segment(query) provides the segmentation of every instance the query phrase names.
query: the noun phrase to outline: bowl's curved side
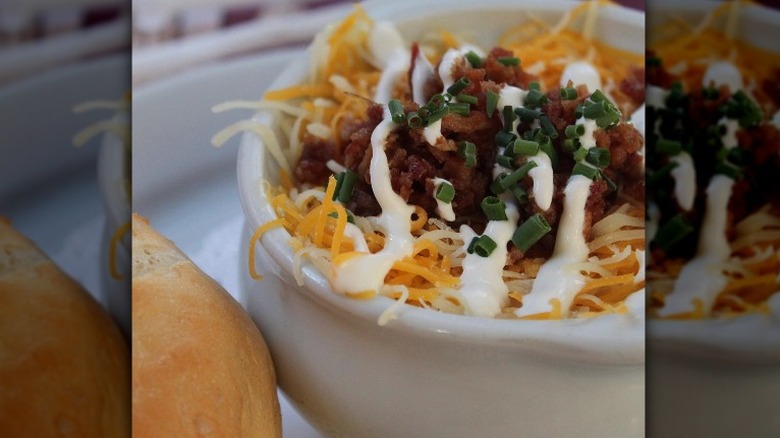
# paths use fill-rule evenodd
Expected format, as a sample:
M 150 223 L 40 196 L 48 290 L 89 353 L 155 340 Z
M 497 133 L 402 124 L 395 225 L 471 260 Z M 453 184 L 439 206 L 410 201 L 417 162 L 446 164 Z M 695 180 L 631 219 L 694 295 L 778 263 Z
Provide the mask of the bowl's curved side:
M 393 329 L 393 325 L 379 326 L 372 320 L 355 317 L 351 312 L 335 311 L 332 302 L 321 299 L 306 286 L 298 286 L 286 276 L 279 278 L 274 275 L 276 262 L 263 247 L 257 250 L 258 268 L 266 276 L 260 284 L 242 275 L 250 314 L 263 332 L 273 357 L 279 385 L 301 412 L 320 430 L 330 436 L 399 436 L 494 437 L 527 436 L 604 436 L 605 431 L 620 437 L 640 437 L 644 431 L 644 365 L 612 366 L 595 363 L 581 363 L 535 352 L 530 338 L 522 348 L 498 347 L 495 339 L 478 333 L 469 338 L 441 333 L 437 337 L 423 331 Z M 547 342 L 537 340 L 539 349 L 550 348 Z

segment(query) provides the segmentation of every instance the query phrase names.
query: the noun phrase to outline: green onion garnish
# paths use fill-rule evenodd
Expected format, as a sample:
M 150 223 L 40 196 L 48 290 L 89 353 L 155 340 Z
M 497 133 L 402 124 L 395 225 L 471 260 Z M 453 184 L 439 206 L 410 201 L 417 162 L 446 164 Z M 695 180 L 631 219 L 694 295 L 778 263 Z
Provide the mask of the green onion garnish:
M 525 252 L 529 249 L 545 235 L 551 231 L 551 227 L 541 214 L 535 214 L 522 223 L 515 231 L 511 239 L 513 243 L 520 251 Z
M 500 180 L 501 189 L 505 190 L 519 181 L 526 176 L 529 171 L 537 166 L 537 163 L 533 161 L 529 161 L 524 164 L 520 167 Z
M 513 153 L 522 155 L 531 156 L 536 155 L 539 151 L 539 143 L 535 141 L 531 141 L 522 139 L 518 139 L 514 141 L 513 149 Z
M 450 112 L 462 116 L 468 116 L 470 113 L 470 107 L 468 103 L 450 103 L 448 106 Z
M 600 170 L 600 177 L 605 180 L 605 181 L 610 189 L 610 190 L 614 191 L 617 190 L 617 186 L 615 182 L 614 182 L 605 174 L 604 170 Z
M 422 127 L 424 123 L 423 118 L 416 112 L 412 111 L 408 113 L 406 117 L 408 126 L 411 128 L 418 128 Z
M 351 211 L 350 210 L 346 210 L 347 216 L 347 222 L 354 224 L 355 224 L 355 220 L 353 215 Z M 334 211 L 330 213 L 329 212 L 328 217 L 339 219 L 338 218 L 338 213 Z
M 454 199 L 455 193 L 454 187 L 450 184 L 445 182 L 441 182 L 437 187 L 435 193 L 435 198 L 438 200 L 448 204 Z
M 725 162 L 722 162 L 715 166 L 714 173 L 717 174 L 721 174 L 726 176 L 732 179 L 736 180 L 740 178 L 742 174 L 741 170 L 737 167 L 729 163 Z
M 504 125 L 504 130 L 511 133 L 513 123 L 516 117 L 517 117 L 510 105 L 505 105 L 502 110 L 502 114 Z
M 466 167 L 471 167 L 475 166 L 476 162 L 476 147 L 474 143 L 467 141 L 461 141 L 459 144 L 459 155 L 465 159 L 465 163 Z
M 694 230 L 693 226 L 681 215 L 679 214 L 673 217 L 659 228 L 653 240 L 653 242 L 666 252 L 674 245 L 683 239 Z
M 456 97 L 459 102 L 461 102 L 471 104 L 477 104 L 479 99 L 475 96 L 464 94 L 458 94 Z
M 494 220 L 501 221 L 508 220 L 506 213 L 506 206 L 504 202 L 497 197 L 493 196 L 486 196 L 482 201 L 480 205 L 488 220 Z
M 492 118 L 497 106 L 499 99 L 499 95 L 492 91 L 488 90 L 485 94 L 486 100 L 486 111 L 488 118 Z
M 541 89 L 541 87 L 540 82 L 536 81 L 533 81 L 529 83 L 529 90 L 535 90 L 540 91 Z
M 443 118 L 450 111 L 449 106 L 443 106 L 443 107 L 431 111 L 424 119 L 426 127 L 437 121 Z
M 590 119 L 597 119 L 607 113 L 607 104 L 603 101 L 597 102 L 592 102 L 588 104 L 584 107 L 583 114 L 585 118 Z
M 528 197 L 526 192 L 523 188 L 518 185 L 514 185 L 509 188 L 510 191 L 520 204 L 524 204 L 528 201 Z
M 551 138 L 558 138 L 558 133 L 550 118 L 547 115 L 543 114 L 540 117 L 540 125 L 546 134 Z
M 577 124 L 573 125 L 568 125 L 565 129 L 565 134 L 567 138 L 575 138 L 584 135 L 585 131 L 585 126 L 581 124 Z
M 598 103 L 601 102 L 608 101 L 606 97 L 601 90 L 596 90 L 591 94 L 590 99 L 591 100 Z
M 574 167 L 572 171 L 572 175 L 582 175 L 592 180 L 595 180 L 599 173 L 598 169 L 589 166 L 580 162 L 579 162 L 574 165 Z
M 389 101 L 388 105 L 391 115 L 393 123 L 400 124 L 406 122 L 406 117 L 404 113 L 404 109 L 402 104 L 398 99 L 393 99 Z
M 609 111 L 602 116 L 596 119 L 597 126 L 601 128 L 606 128 L 618 122 L 620 118 L 620 113 L 616 111 Z
M 427 106 L 432 110 L 443 107 L 447 103 L 451 100 L 451 96 L 448 92 L 444 94 L 437 94 L 431 97 L 431 98 L 426 106 Z
M 505 66 L 519 66 L 520 64 L 520 59 L 516 57 L 500 57 L 496 60 L 500 63 Z
M 587 148 L 581 147 L 575 151 L 573 155 L 574 160 L 577 162 L 581 162 L 587 156 L 588 152 Z
M 519 107 L 514 110 L 523 122 L 531 122 L 534 120 L 539 118 L 542 114 L 539 109 L 535 109 L 523 107 Z
M 483 62 L 483 60 L 479 55 L 472 51 L 468 51 L 464 56 L 472 67 L 474 68 L 478 68 L 482 66 Z
M 547 99 L 546 95 L 537 89 L 530 89 L 526 95 L 524 102 L 525 106 L 533 108 L 541 106 L 546 103 L 547 103 Z
M 610 164 L 611 160 L 611 155 L 609 149 L 601 147 L 593 147 L 587 150 L 587 155 L 585 158 L 587 162 L 599 168 L 605 168 Z
M 481 235 L 483 236 L 476 237 L 472 240 L 467 249 L 468 254 L 475 253 L 482 257 L 489 257 L 492 252 L 496 249 L 497 245 L 495 241 L 486 235 Z
M 500 165 L 505 168 L 510 169 L 510 170 L 515 168 L 515 161 L 514 157 L 507 156 L 503 155 L 498 155 L 500 156 L 497 156 L 495 161 Z
M 561 88 L 560 89 L 560 95 L 562 100 L 573 100 L 577 99 L 578 95 L 577 90 L 573 87 L 563 87 Z
M 346 170 L 345 172 L 340 173 L 337 179 L 337 186 L 334 192 L 334 200 L 337 200 L 343 204 L 347 204 L 351 199 L 357 177 L 356 173 L 350 170 Z
M 651 173 L 647 178 L 647 187 L 654 187 L 666 177 L 672 170 L 678 166 L 678 162 L 669 162 L 657 171 Z
M 663 138 L 659 138 L 656 143 L 656 152 L 666 155 L 676 155 L 682 151 L 682 146 L 680 140 L 671 140 Z
M 490 186 L 490 190 L 492 194 L 498 195 L 502 193 L 505 189 L 501 183 L 504 178 L 509 175 L 507 172 L 504 172 L 495 177 Z
M 447 89 L 447 93 L 454 95 L 460 94 L 464 89 L 470 85 L 470 81 L 465 76 L 459 79 L 449 87 Z
M 514 142 L 517 137 L 515 134 L 502 130 L 497 133 L 494 139 L 494 145 L 497 147 L 507 147 Z
M 551 163 L 554 167 L 557 166 L 558 161 L 558 157 L 557 152 L 553 146 L 551 141 L 549 137 L 548 137 L 541 134 L 536 136 L 537 142 L 539 142 L 540 150 L 546 153 L 551 159 Z
M 563 147 L 565 151 L 573 153 L 579 147 L 580 143 L 578 139 L 576 138 L 566 138 L 563 143 Z

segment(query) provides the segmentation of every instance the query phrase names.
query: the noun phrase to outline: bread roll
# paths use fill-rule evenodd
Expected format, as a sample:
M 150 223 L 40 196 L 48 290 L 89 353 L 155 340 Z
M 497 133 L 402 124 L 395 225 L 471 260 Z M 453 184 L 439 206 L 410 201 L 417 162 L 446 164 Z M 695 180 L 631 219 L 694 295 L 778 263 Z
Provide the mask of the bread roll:
M 281 437 L 281 419 L 276 390 L 275 374 L 267 347 L 258 329 L 237 302 L 214 281 L 202 272 L 171 242 L 156 232 L 143 217 L 134 214 L 132 219 L 133 297 L 132 308 L 133 436 L 141 438 L 161 437 Z
M 0 436 L 12 438 L 46 438 L 50 437 L 97 438 L 130 437 L 130 360 L 127 343 L 114 323 L 97 302 L 80 286 L 65 274 L 30 241 L 13 229 L 8 221 L 0 218 Z

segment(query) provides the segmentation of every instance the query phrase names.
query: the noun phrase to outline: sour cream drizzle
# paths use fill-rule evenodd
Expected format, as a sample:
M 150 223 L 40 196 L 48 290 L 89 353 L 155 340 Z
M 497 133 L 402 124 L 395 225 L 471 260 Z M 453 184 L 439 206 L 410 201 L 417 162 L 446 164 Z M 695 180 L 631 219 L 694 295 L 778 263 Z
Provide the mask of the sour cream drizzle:
M 450 222 L 455 220 L 455 212 L 454 214 L 452 203 L 447 203 L 435 198 L 436 191 L 441 184 L 446 183 L 452 185 L 448 180 L 441 178 L 433 178 L 434 188 L 434 192 L 433 196 L 437 203 L 437 207 L 436 211 L 440 218 L 446 221 Z
M 670 173 L 674 181 L 674 194 L 678 204 L 684 211 L 690 211 L 693 206 L 696 192 L 695 169 L 692 157 L 685 150 L 670 158 L 677 165 Z
M 660 317 L 693 310 L 693 298 L 701 299 L 706 312 L 710 309 L 720 291 L 726 286 L 727 280 L 722 271 L 723 265 L 730 253 L 730 249 L 726 235 L 727 209 L 734 181 L 725 175 L 716 175 L 710 182 L 706 192 L 707 196 L 707 203 L 705 216 L 703 221 L 696 256 L 684 266 L 676 282 L 672 293 L 666 297 L 664 306 L 659 312 Z
M 414 211 L 414 207 L 407 205 L 403 199 L 393 191 L 387 157 L 384 150 L 387 142 L 387 138 L 394 126 L 388 107 L 384 112 L 384 118 L 374 130 L 371 137 L 372 156 L 370 166 L 370 173 L 372 190 L 381 208 L 382 212 L 376 221 L 386 236 L 386 244 L 382 250 L 374 254 L 363 252 L 340 263 L 333 263 L 332 285 L 337 292 L 355 294 L 368 291 L 378 292 L 382 288 L 385 277 L 395 262 L 412 254 L 414 238 L 411 234 L 411 216 Z
M 506 263 L 507 251 L 507 245 L 516 227 L 519 215 L 516 207 L 508 202 L 506 212 L 508 220 L 500 221 L 489 221 L 483 235 L 491 237 L 497 244 L 496 249 L 487 257 L 482 257 L 475 253 L 466 255 L 463 261 L 463 272 L 460 278 L 460 292 L 464 301 L 465 313 L 469 315 L 485 317 L 492 317 L 500 313 L 502 308 L 508 304 L 508 287 L 503 279 L 503 270 Z M 468 225 L 461 225 L 460 232 L 466 246 L 477 235 Z
M 729 200 L 732 194 L 734 182 L 730 177 L 718 174 L 711 179 L 706 191 L 707 200 L 705 213 L 699 236 L 699 241 L 696 256 L 683 267 L 672 291 L 666 298 L 664 307 L 658 312 L 661 317 L 694 310 L 694 299 L 701 300 L 706 313 L 710 310 L 717 296 L 727 283 L 727 279 L 723 272 L 723 263 L 727 261 L 731 251 L 726 233 Z M 703 86 L 716 86 L 727 85 L 733 94 L 743 88 L 741 73 L 734 65 L 728 62 L 717 62 L 708 67 L 703 80 Z M 726 132 L 722 138 L 724 147 L 731 149 L 738 146 L 736 135 L 739 126 L 737 121 L 724 118 L 718 124 L 726 126 Z
M 553 256 L 542 265 L 533 284 L 532 291 L 523 297 L 523 306 L 516 311 L 517 316 L 526 316 L 550 311 L 552 308 L 551 299 L 558 299 L 561 305 L 562 316 L 566 316 L 576 294 L 585 285 L 585 278 L 578 272 L 568 266 L 586 260 L 589 252 L 583 233 L 585 217 L 585 205 L 590 192 L 592 180 L 582 175 L 573 175 L 569 179 L 564 190 L 565 199 L 563 212 L 559 225 Z

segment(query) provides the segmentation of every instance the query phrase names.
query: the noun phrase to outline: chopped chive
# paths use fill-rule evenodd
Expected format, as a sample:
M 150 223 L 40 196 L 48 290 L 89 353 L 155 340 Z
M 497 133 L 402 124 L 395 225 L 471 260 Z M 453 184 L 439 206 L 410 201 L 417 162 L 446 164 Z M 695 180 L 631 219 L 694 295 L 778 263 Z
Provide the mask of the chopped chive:
M 511 239 L 513 243 L 520 251 L 525 252 L 529 249 L 545 235 L 551 231 L 551 227 L 544 217 L 537 213 L 526 220 L 515 230 Z
M 487 235 L 481 235 L 483 236 L 476 237 L 472 240 L 467 249 L 467 252 L 471 254 L 474 253 L 482 257 L 489 257 L 492 252 L 496 249 L 497 245 L 495 241 Z
M 516 57 L 500 57 L 496 60 L 500 63 L 505 66 L 519 66 L 520 64 L 520 59 Z
M 517 137 L 515 134 L 502 130 L 497 133 L 494 139 L 494 145 L 497 147 L 507 147 L 514 142 Z
M 464 56 L 468 61 L 472 68 L 478 68 L 482 66 L 483 64 L 483 59 L 477 54 L 473 51 L 468 51 Z
M 614 191 L 617 190 L 617 184 L 613 181 L 605 174 L 604 170 L 600 170 L 600 177 L 605 180 L 605 181 L 610 189 L 610 190 Z
M 689 234 L 694 231 L 693 227 L 681 214 L 677 214 L 659 228 L 653 240 L 653 242 L 666 252 L 673 246 L 685 238 Z
M 669 162 L 660 169 L 650 174 L 647 179 L 647 186 L 651 187 L 655 186 L 664 178 L 675 168 L 679 165 L 675 162 Z
M 450 112 L 462 116 L 468 116 L 470 113 L 470 107 L 468 103 L 450 103 L 448 106 Z
M 583 112 L 584 117 L 588 119 L 597 119 L 607 113 L 607 106 L 605 102 L 601 101 L 597 103 L 592 103 L 585 105 Z
M 488 220 L 492 220 L 503 221 L 508 220 L 506 213 L 506 206 L 504 202 L 495 196 L 486 196 L 482 201 L 480 205 Z
M 439 108 L 432 111 L 424 118 L 425 126 L 428 126 L 433 123 L 441 119 L 450 112 L 448 105 L 443 107 Z
M 502 110 L 502 114 L 504 126 L 504 130 L 510 132 L 512 129 L 513 123 L 517 116 L 510 105 L 505 105 Z
M 455 194 L 454 188 L 450 183 L 443 182 L 436 186 L 435 197 L 436 199 L 445 203 L 450 204 L 454 198 Z
M 715 166 L 714 174 L 721 174 L 726 176 L 732 179 L 736 180 L 740 178 L 742 173 L 739 168 L 729 163 L 722 162 Z
M 461 102 L 471 104 L 477 104 L 479 99 L 475 96 L 464 94 L 458 94 L 456 97 L 459 102 Z
M 406 117 L 404 113 L 404 109 L 402 104 L 398 99 L 393 99 L 388 102 L 388 107 L 390 111 L 393 123 L 400 124 L 406 122 Z
M 561 88 L 560 89 L 560 95 L 562 100 L 574 100 L 578 98 L 578 94 L 576 88 L 572 87 L 563 87 Z
M 528 197 L 526 192 L 523 188 L 518 185 L 514 185 L 509 188 L 510 191 L 520 204 L 524 204 L 528 201 Z
M 585 147 L 581 147 L 575 151 L 573 155 L 574 160 L 577 162 L 581 162 L 586 157 L 588 153 L 588 149 L 584 148 Z
M 412 111 L 407 114 L 406 119 L 407 117 L 407 123 L 410 128 L 418 128 L 422 127 L 424 123 L 422 117 L 416 112 Z
M 601 128 L 606 128 L 615 124 L 620 120 L 620 113 L 616 111 L 608 111 L 607 113 L 600 117 L 596 119 L 597 126 Z
M 341 186 L 343 185 L 343 183 L 345 172 L 342 172 L 337 175 L 336 176 L 336 186 L 333 193 L 332 198 L 333 201 L 337 201 Z
M 466 167 L 473 167 L 476 163 L 476 147 L 474 143 L 464 140 L 459 143 L 459 155 L 466 160 L 466 164 L 465 162 Z
M 357 177 L 356 173 L 350 170 L 346 170 L 340 174 L 340 178 L 341 184 L 337 184 L 338 189 L 337 194 L 337 200 L 343 204 L 347 204 L 351 199 Z
M 496 157 L 496 162 L 503 167 L 509 169 L 514 169 L 515 167 L 515 162 L 514 158 L 509 156 L 504 155 L 500 155 Z
M 584 105 L 583 103 L 579 103 L 575 109 L 575 119 L 578 119 L 582 117 L 583 115 L 583 109 Z
M 529 156 L 533 156 L 537 154 L 539 150 L 539 143 L 535 141 L 531 141 L 522 139 L 518 139 L 514 141 L 513 149 L 513 153 L 517 154 Z
M 497 106 L 499 99 L 499 95 L 491 90 L 487 90 L 485 95 L 486 99 L 486 111 L 488 118 L 492 118 Z
M 498 195 L 502 193 L 505 189 L 501 183 L 504 178 L 509 175 L 507 172 L 504 172 L 495 177 L 490 186 L 490 190 L 492 194 Z
M 459 79 L 449 87 L 447 88 L 447 92 L 451 95 L 456 95 L 461 93 L 464 89 L 470 85 L 469 78 L 463 77 Z
M 442 94 L 437 94 L 432 96 L 427 105 L 431 110 L 443 107 L 447 103 L 451 100 L 451 96 L 449 100 Z
M 354 216 L 350 210 L 346 210 L 347 218 L 347 222 L 354 224 L 355 224 L 355 221 Z M 334 218 L 338 218 L 338 213 L 334 211 L 330 213 L 329 212 L 328 217 Z
M 546 95 L 537 89 L 530 89 L 526 96 L 524 101 L 524 105 L 533 108 L 541 106 L 546 103 L 547 103 L 547 99 Z
M 611 155 L 610 150 L 602 147 L 594 147 L 587 150 L 587 155 L 585 158 L 587 162 L 599 168 L 605 168 L 610 164 L 611 160 Z
M 598 103 L 602 102 L 607 101 L 606 97 L 601 90 L 596 90 L 591 94 L 590 98 L 593 102 L 597 102 Z
M 539 109 L 535 109 L 523 107 L 519 107 L 514 109 L 515 113 L 519 116 L 522 121 L 527 122 L 531 122 L 534 120 L 539 118 L 542 114 Z
M 666 155 L 676 155 L 682 151 L 682 146 L 680 140 L 671 140 L 663 138 L 659 138 L 656 144 L 656 152 Z
M 576 138 L 568 138 L 564 140 L 563 145 L 563 149 L 568 152 L 573 153 L 578 148 L 580 144 L 578 139 Z
M 550 138 L 558 138 L 558 133 L 550 118 L 547 115 L 543 114 L 540 117 L 540 126 Z
M 519 181 L 526 176 L 529 171 L 537 166 L 536 162 L 532 161 L 528 161 L 517 169 L 500 180 L 501 189 L 505 190 Z
M 529 83 L 529 90 L 535 90 L 540 91 L 541 89 L 541 87 L 540 82 L 536 81 L 533 81 Z
M 598 169 L 589 166 L 578 161 L 575 165 L 572 171 L 572 175 L 582 175 L 592 180 L 593 180 L 599 175 Z
M 585 126 L 581 124 L 577 124 L 573 125 L 568 125 L 565 129 L 565 134 L 567 138 L 573 138 L 582 136 L 585 132 Z

